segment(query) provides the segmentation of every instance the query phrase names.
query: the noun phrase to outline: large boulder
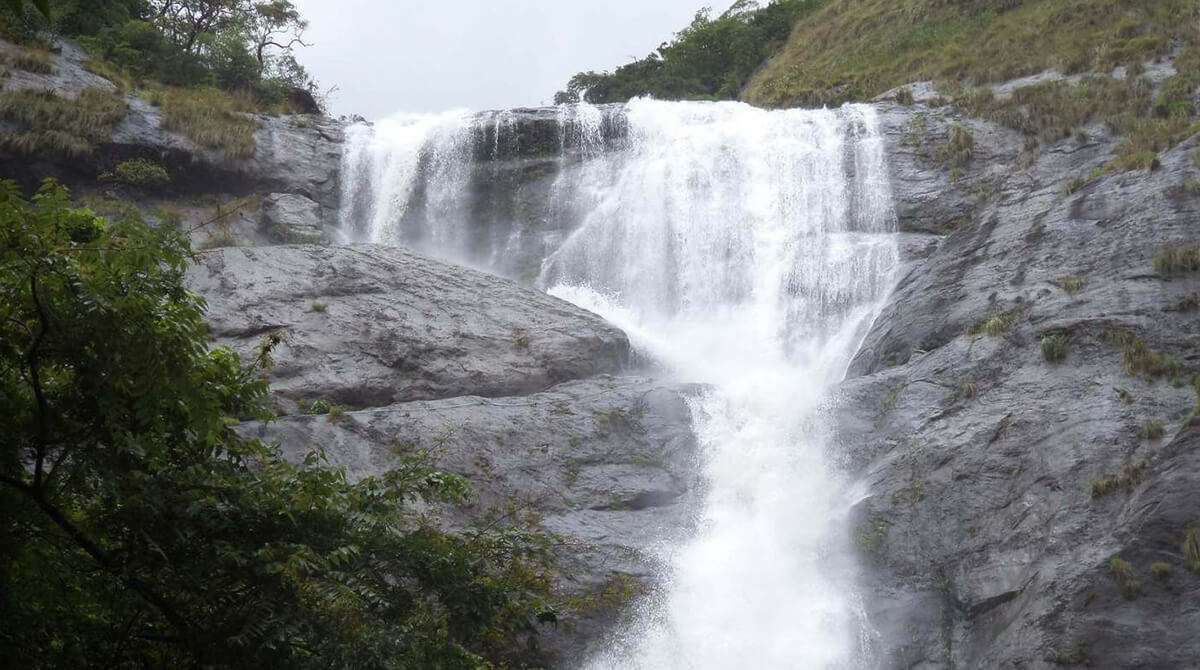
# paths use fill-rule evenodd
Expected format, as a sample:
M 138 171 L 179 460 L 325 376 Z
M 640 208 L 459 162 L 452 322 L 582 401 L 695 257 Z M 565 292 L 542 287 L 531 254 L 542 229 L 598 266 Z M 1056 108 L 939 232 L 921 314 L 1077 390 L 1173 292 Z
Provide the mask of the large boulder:
M 630 349 L 625 335 L 596 316 L 563 301 L 485 273 L 428 259 L 401 249 L 370 245 L 342 247 L 298 246 L 217 249 L 204 254 L 189 274 L 190 287 L 208 300 L 211 329 L 216 340 L 249 354 L 264 334 L 277 331 L 285 336 L 275 353 L 272 386 L 286 412 L 301 400 L 320 398 L 352 407 L 379 406 L 401 401 L 470 395 L 487 396 L 519 395 L 539 391 L 561 381 L 622 370 Z

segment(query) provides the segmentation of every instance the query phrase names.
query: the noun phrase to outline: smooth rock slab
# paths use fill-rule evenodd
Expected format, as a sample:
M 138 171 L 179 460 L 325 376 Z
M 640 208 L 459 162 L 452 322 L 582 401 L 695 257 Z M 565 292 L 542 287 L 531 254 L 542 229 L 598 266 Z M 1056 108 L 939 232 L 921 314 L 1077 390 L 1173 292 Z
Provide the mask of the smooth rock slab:
M 275 351 L 271 382 L 284 412 L 292 411 L 297 401 L 319 397 L 354 408 L 385 405 L 401 401 L 470 395 L 487 396 L 521 395 L 539 391 L 559 382 L 623 369 L 630 351 L 626 335 L 594 315 L 561 300 L 484 273 L 428 259 L 400 249 L 369 245 L 343 247 L 295 246 L 220 249 L 206 252 L 189 272 L 190 287 L 209 301 L 208 320 L 216 340 L 249 355 L 265 333 L 282 332 L 285 340 Z

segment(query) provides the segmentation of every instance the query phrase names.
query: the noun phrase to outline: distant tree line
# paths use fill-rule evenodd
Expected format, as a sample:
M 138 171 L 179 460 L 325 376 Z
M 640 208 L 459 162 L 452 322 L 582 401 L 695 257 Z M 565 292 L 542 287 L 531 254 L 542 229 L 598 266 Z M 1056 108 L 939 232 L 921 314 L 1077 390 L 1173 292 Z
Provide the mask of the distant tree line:
M 555 93 L 555 104 L 584 101 L 596 104 L 626 101 L 637 96 L 651 96 L 662 99 L 687 99 L 704 100 L 735 99 L 756 69 L 785 42 L 798 18 L 818 5 L 821 0 L 774 0 L 763 6 L 751 0 L 738 0 L 731 8 L 714 18 L 710 8 L 700 10 L 689 25 L 648 56 L 608 72 L 580 72 L 570 79 L 565 90 Z
M 112 66 L 118 72 L 101 72 L 170 85 L 191 87 L 212 86 L 229 91 L 250 93 L 264 107 L 292 100 L 302 107 L 314 107 L 315 82 L 295 57 L 295 48 L 305 44 L 303 36 L 308 25 L 290 0 L 51 0 L 35 3 L 46 8 L 47 12 L 23 10 L 19 1 L 7 0 L 0 7 L 0 37 L 20 42 L 37 42 L 48 30 L 76 40 L 96 59 Z

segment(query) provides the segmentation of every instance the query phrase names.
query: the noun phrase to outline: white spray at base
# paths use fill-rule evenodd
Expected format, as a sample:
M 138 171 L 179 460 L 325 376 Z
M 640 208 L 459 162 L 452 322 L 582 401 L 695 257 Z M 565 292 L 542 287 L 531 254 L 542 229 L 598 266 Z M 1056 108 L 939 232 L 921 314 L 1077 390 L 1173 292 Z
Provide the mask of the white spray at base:
M 636 99 L 614 113 L 622 115 L 624 134 L 617 142 L 601 136 L 600 109 L 580 105 L 571 111 L 583 158 L 559 175 L 552 197 L 569 201 L 562 211 L 587 212 L 543 263 L 539 284 L 553 294 L 595 312 L 627 331 L 638 350 L 685 380 L 708 384 L 691 403 L 705 481 L 696 534 L 682 546 L 662 548 L 664 588 L 641 604 L 635 618 L 586 665 L 588 670 L 846 669 L 864 667 L 864 624 L 856 606 L 846 549 L 847 487 L 828 448 L 821 408 L 830 386 L 839 381 L 892 284 L 898 251 L 882 141 L 872 108 L 851 105 L 837 110 L 765 111 L 737 103 L 671 103 Z M 376 187 L 370 239 L 375 240 L 402 215 L 417 159 L 395 161 L 396 151 L 368 153 L 360 149 L 350 156 L 368 156 Z M 441 117 L 427 122 L 424 158 L 463 152 L 435 135 L 454 137 L 455 120 Z M 426 190 L 450 194 L 458 187 L 452 162 L 430 162 L 446 173 Z M 425 237 L 452 237 L 461 226 L 445 216 L 444 230 L 424 232 Z

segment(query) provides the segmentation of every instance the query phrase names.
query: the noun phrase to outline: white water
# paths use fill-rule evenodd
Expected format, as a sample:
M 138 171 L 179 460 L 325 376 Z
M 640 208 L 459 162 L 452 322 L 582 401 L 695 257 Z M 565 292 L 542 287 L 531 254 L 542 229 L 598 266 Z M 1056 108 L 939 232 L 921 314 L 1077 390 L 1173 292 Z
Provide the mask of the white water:
M 627 331 L 638 349 L 687 380 L 706 382 L 710 390 L 691 402 L 706 482 L 697 535 L 682 546 L 663 548 L 666 587 L 661 597 L 642 603 L 637 619 L 588 665 L 589 670 L 864 668 L 862 620 L 856 609 L 844 540 L 845 484 L 827 448 L 820 409 L 828 387 L 840 378 L 891 285 L 897 254 L 882 145 L 871 108 L 858 106 L 832 111 L 765 111 L 734 103 L 672 103 L 638 100 L 617 111 L 627 124 L 627 137 L 606 147 L 600 132 L 602 111 L 585 106 L 564 110 L 563 133 L 578 133 L 578 164 L 563 169 L 552 191 L 566 217 L 587 212 L 544 262 L 539 283 L 551 293 L 599 313 Z M 415 183 L 417 155 L 462 155 L 447 128 L 462 128 L 461 115 L 400 122 L 403 132 L 381 123 L 369 150 L 359 141 L 348 155 L 348 173 L 367 165 L 374 194 L 369 239 L 395 242 L 389 227 L 399 220 Z M 451 220 L 453 197 L 426 198 L 425 208 L 441 207 L 427 235 L 454 255 L 463 222 Z M 456 169 L 433 160 L 426 169 L 442 170 L 425 189 L 454 193 Z

